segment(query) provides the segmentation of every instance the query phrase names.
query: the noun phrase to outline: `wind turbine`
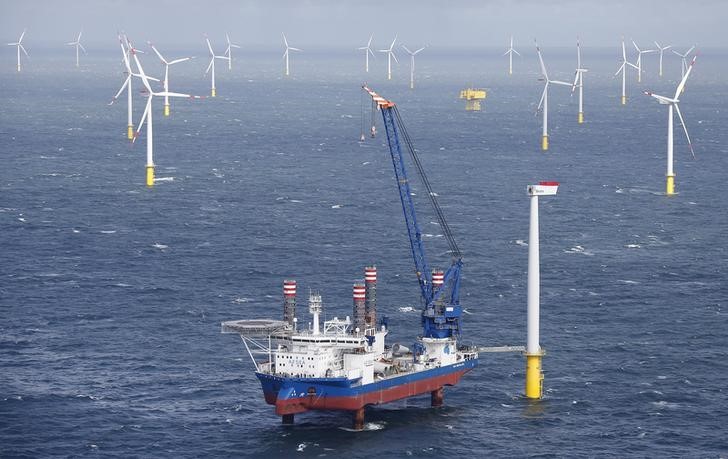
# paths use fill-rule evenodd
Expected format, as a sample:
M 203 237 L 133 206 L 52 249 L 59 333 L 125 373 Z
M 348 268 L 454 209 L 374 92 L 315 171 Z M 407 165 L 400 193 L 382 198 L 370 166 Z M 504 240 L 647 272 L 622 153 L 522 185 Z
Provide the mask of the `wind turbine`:
M 410 89 L 414 89 L 414 77 L 415 59 L 415 55 L 424 50 L 426 48 L 424 47 L 420 48 L 415 51 L 414 52 L 409 50 L 405 45 L 402 45 L 402 48 L 410 55 L 411 59 L 410 85 Z
M 678 52 L 673 49 L 672 52 L 681 57 L 682 64 L 681 65 L 681 77 L 683 77 L 687 69 L 687 58 L 690 53 L 694 50 L 695 46 L 694 44 L 692 47 L 688 49 L 685 53 L 682 54 Z
M 634 46 L 638 53 L 636 64 L 638 76 L 638 82 L 641 82 L 641 72 L 642 74 L 641 65 L 641 58 L 642 54 L 652 53 L 658 51 L 651 49 L 641 50 L 636 43 L 635 43 L 633 39 L 632 42 Z
M 580 88 L 579 89 L 579 99 L 578 122 L 580 124 L 582 124 L 584 120 L 583 111 L 583 73 L 589 72 L 587 68 L 582 68 L 581 62 L 581 58 L 580 43 L 577 36 L 577 67 L 575 73 L 575 77 L 574 82 L 572 86 L 572 95 L 576 87 Z
M 283 56 L 285 59 L 285 76 L 289 76 L 290 72 L 289 71 L 289 51 L 302 51 L 301 49 L 293 47 L 290 47 L 287 41 L 285 34 L 282 33 L 284 41 L 285 47 L 286 48 L 284 53 Z
M 510 42 L 510 46 L 508 50 L 502 56 L 509 55 L 509 75 L 512 75 L 512 60 L 513 53 L 517 54 L 520 58 L 521 55 L 513 48 L 513 38 L 511 35 Z
M 147 152 L 146 175 L 146 185 L 150 187 L 154 185 L 154 175 L 153 148 L 153 117 L 152 102 L 154 97 L 180 97 L 198 99 L 202 97 L 166 91 L 156 92 L 152 91 L 149 81 L 152 79 L 146 75 L 137 56 L 135 48 L 131 48 L 130 52 L 133 57 L 139 71 L 139 74 L 130 74 L 140 78 L 148 94 L 147 104 L 134 137 L 133 143 L 139 135 L 142 126 L 146 120 Z
M 230 60 L 230 57 L 224 55 L 222 56 L 215 55 L 208 37 L 205 34 L 205 39 L 211 56 L 211 60 L 205 72 L 206 75 L 211 69 L 211 97 L 216 97 L 215 76 L 215 59 L 224 59 Z
M 654 97 L 661 104 L 668 105 L 668 130 L 667 153 L 666 193 L 669 196 L 674 195 L 674 182 L 673 159 L 673 108 L 677 113 L 685 134 L 691 154 L 695 157 L 690 138 L 678 105 L 679 100 L 678 97 L 682 92 L 697 57 L 696 54 L 693 58 L 685 74 L 681 80 L 675 92 L 674 96 L 670 98 L 645 91 L 644 94 Z
M 161 61 L 165 66 L 165 73 L 163 82 L 164 86 L 164 91 L 169 92 L 168 75 L 170 66 L 179 63 L 193 59 L 195 57 L 188 57 L 177 59 L 171 61 L 167 61 L 156 48 L 151 42 L 148 42 L 149 45 L 157 55 Z M 170 112 L 169 96 L 165 94 L 164 105 L 164 116 L 169 116 Z
M 66 45 L 73 46 L 75 46 L 76 56 L 76 67 L 79 67 L 79 47 L 82 51 L 83 49 L 84 54 L 87 54 L 86 50 L 80 42 L 82 31 L 80 31 L 77 40 L 73 42 L 66 43 Z
M 622 73 L 622 87 L 621 104 L 626 106 L 626 76 L 627 66 L 630 66 L 637 70 L 637 66 L 627 61 L 624 37 L 622 37 L 622 63 L 615 75 L 616 76 L 620 73 Z
M 375 56 L 372 50 L 371 49 L 371 43 L 373 38 L 373 34 L 372 34 L 366 46 L 357 48 L 359 50 L 365 50 L 365 70 L 368 74 L 369 70 L 369 55 L 371 54 L 373 58 Z
M 21 70 L 21 59 L 20 54 L 21 48 L 24 54 L 25 52 L 26 57 L 29 57 L 27 52 L 23 46 L 22 45 L 22 41 L 24 36 L 26 32 L 26 29 L 24 29 L 20 37 L 17 42 L 13 43 L 9 43 L 6 45 L 11 46 L 17 46 L 17 71 L 20 72 Z
M 228 34 L 226 32 L 226 37 L 228 45 L 228 46 L 224 55 L 228 57 L 228 66 L 230 71 L 231 69 L 231 64 L 232 58 L 231 49 L 234 48 L 240 48 L 240 46 L 236 44 L 231 43 L 230 39 Z
M 659 76 L 662 77 L 663 73 L 663 55 L 665 50 L 669 49 L 673 46 L 672 45 L 668 45 L 664 47 L 662 47 L 657 41 L 654 42 L 657 47 L 657 51 L 659 52 Z
M 543 121 L 542 144 L 542 150 L 548 150 L 549 143 L 548 140 L 548 93 L 549 83 L 568 86 L 572 87 L 571 83 L 555 80 L 550 80 L 548 77 L 545 65 L 542 57 L 540 49 L 536 41 L 536 46 L 540 64 L 542 76 L 542 80 L 545 81 L 545 86 L 537 110 L 541 110 L 543 106 Z
M 396 35 L 393 41 L 388 49 L 380 50 L 378 51 L 381 52 L 387 53 L 388 63 L 387 72 L 388 70 L 387 76 L 388 74 L 388 80 L 391 80 L 391 59 L 394 58 L 394 59 L 398 64 L 398 61 L 395 54 L 394 55 L 393 48 L 395 43 L 397 39 Z
M 130 141 L 134 138 L 133 119 L 132 120 L 133 112 L 132 73 L 129 62 L 130 53 L 133 47 L 126 36 L 122 37 L 121 33 L 118 36 L 122 53 L 124 66 L 125 66 L 127 77 L 119 90 L 108 105 L 112 105 L 118 98 L 125 89 L 127 89 L 128 112 L 127 137 Z M 138 53 L 141 53 L 141 50 L 134 50 Z

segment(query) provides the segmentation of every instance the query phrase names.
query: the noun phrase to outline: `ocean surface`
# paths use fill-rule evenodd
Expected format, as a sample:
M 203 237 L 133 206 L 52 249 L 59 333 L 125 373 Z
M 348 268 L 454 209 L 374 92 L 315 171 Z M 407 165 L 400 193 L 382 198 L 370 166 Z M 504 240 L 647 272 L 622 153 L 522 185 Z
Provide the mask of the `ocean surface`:
M 665 197 L 667 109 L 641 91 L 672 95 L 680 75 L 679 58 L 666 56 L 664 78 L 657 78 L 657 58 L 646 56 L 644 81 L 629 73 L 627 106 L 619 105 L 621 79 L 613 77 L 620 51 L 584 48 L 586 123 L 577 125 L 577 100 L 566 87 L 552 87 L 549 99 L 550 150 L 540 152 L 541 118 L 533 115 L 542 90 L 535 51 L 523 49 L 510 78 L 500 50 L 453 54 L 430 48 L 417 56 L 416 90 L 408 89 L 409 65 L 403 53 L 388 82 L 384 59 L 373 60 L 367 76 L 360 54 L 303 52 L 291 56 L 292 77 L 285 78 L 279 52 L 238 53 L 231 72 L 218 62 L 217 98 L 172 101 L 172 117 L 163 118 L 161 101 L 154 101 L 154 142 L 158 181 L 152 189 L 144 186 L 145 132 L 133 146 L 126 139 L 126 99 L 107 105 L 124 80 L 118 46 L 111 40 L 108 49 L 91 50 L 76 70 L 70 50 L 36 50 L 18 75 L 11 51 L 4 53 L 0 80 L 0 457 L 384 457 L 728 457 L 727 327 L 728 207 L 723 190 L 728 178 L 728 67 L 725 50 L 707 50 L 699 57 L 680 104 L 697 156 L 693 160 L 677 119 L 675 125 L 676 196 Z M 326 317 L 351 315 L 351 287 L 369 263 L 379 267 L 378 310 L 389 317 L 391 343 L 410 344 L 420 331 L 419 294 L 384 131 L 377 113 L 380 136 L 359 142 L 363 119 L 371 116 L 369 101 L 359 90 L 363 81 L 397 104 L 463 254 L 463 342 L 481 346 L 525 345 L 529 203 L 525 187 L 542 179 L 562 182 L 557 196 L 541 200 L 542 345 L 545 349 L 545 399 L 535 402 L 523 398 L 525 362 L 520 354 L 481 354 L 480 365 L 445 393 L 445 407 L 432 409 L 427 396 L 367 409 L 365 431 L 353 433 L 348 412 L 298 414 L 294 427 L 285 427 L 265 402 L 246 351 L 237 336 L 219 334 L 222 320 L 282 317 L 282 281 L 288 277 L 299 281 L 299 321 L 309 321 L 305 299 L 310 288 L 322 292 Z M 196 53 L 199 58 L 170 68 L 170 90 L 202 95 L 210 93 L 203 46 L 194 50 L 162 51 L 174 58 Z M 419 186 L 414 187 L 430 265 L 447 267 L 447 245 Z M 551 78 L 572 80 L 575 50 L 543 48 Z M 467 112 L 457 94 L 469 84 L 489 90 L 483 112 Z M 146 99 L 135 80 L 134 120 L 137 124 Z M 160 63 L 149 54 L 142 56 L 146 72 L 161 77 Z

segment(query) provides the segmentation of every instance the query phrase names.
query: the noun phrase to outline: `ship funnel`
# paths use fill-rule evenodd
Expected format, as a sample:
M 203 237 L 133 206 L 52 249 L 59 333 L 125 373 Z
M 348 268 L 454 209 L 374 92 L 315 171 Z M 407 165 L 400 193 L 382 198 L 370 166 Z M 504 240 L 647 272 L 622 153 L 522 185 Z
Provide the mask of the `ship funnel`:
M 442 286 L 444 282 L 444 273 L 443 271 L 438 269 L 434 269 L 432 272 L 432 281 L 433 291 L 435 291 L 439 290 Z
M 366 313 L 365 303 L 366 297 L 366 290 L 364 284 L 358 282 L 353 285 L 353 326 L 355 330 L 358 329 L 363 332 L 366 327 L 365 319 Z
M 284 280 L 283 284 L 284 306 L 284 320 L 288 323 L 293 326 L 294 322 L 296 302 L 296 280 Z
M 365 319 L 367 324 L 372 327 L 376 327 L 376 295 L 377 273 L 376 266 L 370 266 L 365 268 L 365 286 L 366 290 L 365 297 L 366 295 L 365 304 Z
M 397 343 L 393 345 L 392 350 L 393 355 L 404 355 L 411 352 L 409 348 L 398 343 Z

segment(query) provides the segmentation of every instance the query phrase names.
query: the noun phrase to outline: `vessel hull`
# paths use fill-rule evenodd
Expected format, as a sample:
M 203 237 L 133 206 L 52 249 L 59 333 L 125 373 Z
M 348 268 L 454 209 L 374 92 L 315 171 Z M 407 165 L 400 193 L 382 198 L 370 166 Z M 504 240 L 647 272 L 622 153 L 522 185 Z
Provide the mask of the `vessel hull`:
M 431 392 L 445 386 L 452 386 L 458 383 L 461 377 L 477 365 L 479 359 L 475 358 L 450 365 L 389 378 L 362 385 L 356 380 L 352 381 L 344 378 L 299 378 L 281 377 L 259 372 L 255 373 L 261 382 L 266 402 L 275 406 L 277 415 L 297 414 L 311 410 L 357 410 L 367 405 L 376 405 Z

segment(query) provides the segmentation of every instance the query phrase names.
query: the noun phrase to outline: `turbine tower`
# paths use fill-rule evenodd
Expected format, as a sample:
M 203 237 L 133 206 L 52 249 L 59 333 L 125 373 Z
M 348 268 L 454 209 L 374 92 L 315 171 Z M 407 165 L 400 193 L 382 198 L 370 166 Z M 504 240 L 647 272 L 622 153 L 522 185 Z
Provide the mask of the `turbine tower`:
M 655 41 L 655 44 L 659 53 L 659 77 L 663 77 L 663 55 L 665 50 L 669 49 L 673 46 L 672 45 L 668 45 L 664 47 L 662 47 L 659 43 Z
M 520 57 L 521 56 L 513 47 L 513 36 L 511 36 L 510 39 L 510 46 L 508 50 L 502 56 L 509 55 L 509 75 L 512 75 L 512 67 L 513 53 L 514 53 Z
M 529 185 L 527 189 L 530 200 L 530 212 L 528 250 L 527 318 L 526 375 L 525 394 L 527 398 L 540 399 L 543 395 L 543 376 L 541 363 L 544 352 L 540 345 L 540 251 L 539 228 L 539 196 L 551 196 L 556 195 L 559 183 L 543 181 L 536 185 Z
M 211 58 L 210 62 L 205 72 L 205 74 L 211 71 L 211 97 L 216 97 L 215 74 L 215 59 L 230 60 L 230 57 L 224 55 L 222 56 L 215 55 L 208 37 L 205 34 L 205 38 Z
M 411 59 L 410 85 L 410 89 L 414 89 L 414 79 L 415 59 L 415 55 L 424 50 L 426 48 L 424 47 L 420 48 L 415 51 L 414 52 L 409 50 L 405 45 L 402 45 L 402 48 L 410 55 Z
M 289 51 L 302 51 L 301 49 L 293 47 L 290 47 L 287 41 L 285 34 L 282 33 L 284 41 L 285 47 L 286 48 L 283 57 L 285 60 L 285 75 L 288 76 L 290 75 L 289 68 Z
M 231 42 L 231 41 L 228 34 L 226 32 L 226 38 L 228 45 L 224 55 L 228 57 L 228 64 L 229 70 L 231 70 L 231 66 L 232 58 L 231 50 L 232 48 L 236 48 L 240 49 L 240 46 Z
M 369 70 L 369 56 L 371 53 L 372 57 L 376 57 L 375 56 L 371 48 L 371 43 L 373 38 L 373 34 L 372 34 L 366 46 L 357 48 L 359 50 L 365 50 L 365 70 L 368 74 Z
M 163 83 L 165 92 L 169 92 L 169 80 L 168 76 L 169 72 L 169 67 L 172 65 L 183 62 L 193 59 L 193 57 L 188 57 L 177 59 L 171 61 L 167 61 L 156 48 L 151 42 L 148 42 L 149 45 L 157 55 L 161 61 L 165 66 L 165 71 Z M 164 116 L 170 116 L 170 111 L 169 96 L 165 94 L 164 101 Z
M 140 73 L 131 75 L 140 77 L 148 95 L 147 104 L 134 137 L 133 143 L 139 135 L 142 126 L 146 122 L 147 149 L 146 162 L 146 185 L 150 187 L 154 185 L 154 171 L 155 165 L 153 159 L 153 117 L 152 102 L 154 97 L 181 97 L 193 99 L 198 99 L 202 97 L 198 96 L 193 96 L 186 94 L 176 93 L 165 90 L 161 92 L 154 92 L 151 87 L 149 82 L 150 78 L 145 74 L 134 48 L 130 48 L 130 52 Z
M 646 54 L 656 52 L 656 50 L 651 49 L 641 50 L 636 43 L 635 43 L 633 39 L 632 42 L 634 46 L 638 53 L 638 55 L 636 63 L 638 79 L 638 82 L 641 82 L 641 72 L 642 74 L 641 65 L 641 58 L 642 54 Z
M 686 71 L 688 66 L 687 63 L 687 58 L 690 53 L 694 50 L 695 46 L 694 44 L 693 46 L 686 51 L 686 52 L 681 54 L 673 49 L 672 52 L 681 57 L 681 78 L 685 76 L 684 75 Z
M 25 28 L 17 42 L 6 44 L 9 46 L 17 46 L 17 72 L 21 72 L 21 60 L 20 51 L 22 50 L 26 57 L 30 57 L 29 56 L 26 50 L 22 45 L 22 41 L 26 32 Z
M 378 51 L 380 52 L 387 53 L 388 64 L 387 67 L 387 79 L 391 81 L 391 59 L 394 58 L 394 60 L 398 63 L 399 63 L 393 51 L 394 45 L 397 39 L 396 35 L 393 41 L 388 49 L 380 50 Z
M 581 66 L 581 59 L 580 42 L 577 36 L 577 67 L 575 73 L 575 77 L 574 82 L 572 86 L 572 95 L 577 86 L 579 89 L 579 102 L 578 119 L 578 123 L 581 124 L 584 122 L 583 109 L 583 74 L 589 71 Z
M 66 45 L 71 46 L 75 46 L 76 58 L 76 66 L 78 69 L 79 65 L 79 48 L 85 53 L 83 54 L 87 54 L 86 50 L 80 42 L 81 37 L 82 35 L 82 31 L 80 31 L 77 40 L 73 42 L 66 43 Z
M 536 42 L 536 46 L 540 64 L 542 76 L 542 80 L 546 82 L 544 88 L 537 110 L 543 110 L 543 122 L 542 141 L 541 146 L 544 151 L 548 150 L 549 145 L 548 134 L 548 90 L 551 83 L 559 85 L 572 86 L 571 83 L 555 80 L 550 80 L 548 77 L 545 65 L 541 54 L 541 50 Z
M 638 70 L 637 66 L 627 61 L 626 54 L 626 50 L 625 46 L 624 37 L 622 37 L 622 62 L 620 67 L 615 74 L 615 76 L 622 74 L 622 87 L 621 104 L 626 105 L 627 98 L 626 97 L 626 76 L 627 66 L 630 66 L 635 69 Z
M 695 62 L 698 55 L 693 58 L 685 74 L 681 80 L 672 98 L 655 94 L 646 90 L 644 94 L 653 97 L 662 105 L 668 105 L 668 125 L 667 158 L 666 189 L 666 195 L 670 196 L 674 195 L 674 183 L 673 156 L 673 111 L 676 111 L 679 119 L 682 126 L 693 158 L 695 157 L 694 152 L 688 132 L 679 108 L 679 97 L 684 87 Z

